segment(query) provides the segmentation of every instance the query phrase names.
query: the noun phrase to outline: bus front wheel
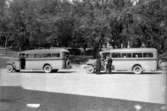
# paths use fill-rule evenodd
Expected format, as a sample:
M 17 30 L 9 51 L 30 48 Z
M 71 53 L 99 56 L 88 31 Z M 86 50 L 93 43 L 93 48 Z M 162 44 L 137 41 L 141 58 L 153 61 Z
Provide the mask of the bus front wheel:
M 48 65 L 44 65 L 43 69 L 45 73 L 50 73 L 52 71 L 52 67 L 51 66 L 47 64 Z
M 93 65 L 87 65 L 86 72 L 90 74 L 94 73 L 95 69 L 94 69 Z
M 7 65 L 7 68 L 8 72 L 14 72 L 15 71 L 13 66 L 11 65 Z
M 139 65 L 135 65 L 133 68 L 133 72 L 136 74 L 141 74 L 143 71 L 142 67 Z

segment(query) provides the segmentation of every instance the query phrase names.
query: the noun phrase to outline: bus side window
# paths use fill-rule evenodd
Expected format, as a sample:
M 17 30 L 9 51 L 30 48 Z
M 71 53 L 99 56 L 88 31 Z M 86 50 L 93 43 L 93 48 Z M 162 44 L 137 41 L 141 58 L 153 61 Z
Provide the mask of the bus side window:
M 45 58 L 46 57 L 51 57 L 51 54 L 49 53 L 48 53 L 41 55 Z
M 153 57 L 153 53 L 143 53 L 143 57 Z
M 112 53 L 112 57 L 115 58 L 120 58 L 121 56 L 121 54 L 119 53 Z
M 25 54 L 24 53 L 20 53 L 19 56 L 20 57 L 25 57 Z
M 34 58 L 38 58 L 38 55 L 36 54 L 34 54 Z
M 27 54 L 28 59 L 29 58 L 33 58 L 35 56 L 32 54 Z
M 136 58 L 142 58 L 142 53 L 133 53 L 133 57 Z
M 41 55 L 39 54 L 34 54 L 34 58 L 41 58 Z
M 132 56 L 132 54 L 131 53 L 127 53 L 127 58 L 131 58 Z
M 50 56 L 53 57 L 60 57 L 60 53 L 54 53 Z
M 127 57 L 126 53 L 122 53 L 122 58 L 127 58 Z
M 25 58 L 28 58 L 28 54 L 25 54 Z
M 103 58 L 105 58 L 110 57 L 110 53 L 103 53 Z

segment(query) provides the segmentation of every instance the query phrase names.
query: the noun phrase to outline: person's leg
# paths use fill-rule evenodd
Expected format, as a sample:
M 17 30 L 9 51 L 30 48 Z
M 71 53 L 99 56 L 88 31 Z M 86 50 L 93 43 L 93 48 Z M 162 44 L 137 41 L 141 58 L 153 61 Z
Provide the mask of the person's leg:
M 101 64 L 99 60 L 97 60 L 96 65 L 96 73 L 100 73 L 101 68 Z
M 111 65 L 109 68 L 109 74 L 111 74 Z
M 108 65 L 106 63 L 106 71 L 104 72 L 108 73 Z
M 104 62 L 104 71 L 106 74 L 107 71 L 106 64 Z

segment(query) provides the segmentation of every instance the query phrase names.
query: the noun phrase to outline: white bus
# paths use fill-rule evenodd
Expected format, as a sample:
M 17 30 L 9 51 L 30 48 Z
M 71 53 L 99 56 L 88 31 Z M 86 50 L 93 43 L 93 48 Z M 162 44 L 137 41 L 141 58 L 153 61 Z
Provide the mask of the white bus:
M 69 60 L 69 51 L 65 49 L 61 48 L 56 48 L 52 49 L 39 49 L 29 50 L 23 51 L 18 54 L 18 58 L 13 59 L 8 62 L 7 65 L 7 70 L 10 72 L 25 70 L 42 70 L 47 73 L 51 72 L 53 70 L 58 71 L 60 69 L 66 69 L 71 68 Z
M 157 70 L 158 60 L 157 58 L 158 54 L 156 49 L 154 48 L 124 48 L 122 49 L 113 49 L 102 51 L 100 52 L 100 56 L 102 59 L 103 60 L 108 57 L 111 58 L 112 58 L 113 62 L 112 63 L 112 71 L 123 71 L 134 72 L 136 74 L 141 74 L 143 72 L 153 72 Z M 94 69 L 93 71 L 90 67 L 88 69 L 92 72 L 96 70 Z M 87 64 L 90 66 L 90 63 Z M 94 66 L 93 66 L 94 68 L 96 67 Z M 87 72 L 89 72 L 88 70 Z

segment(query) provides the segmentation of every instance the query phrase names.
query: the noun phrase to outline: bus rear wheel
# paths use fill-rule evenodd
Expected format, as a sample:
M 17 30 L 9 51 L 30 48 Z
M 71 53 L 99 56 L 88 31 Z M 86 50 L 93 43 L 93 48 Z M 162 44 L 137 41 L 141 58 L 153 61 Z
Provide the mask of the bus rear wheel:
M 139 65 L 135 65 L 133 68 L 133 72 L 136 74 L 141 74 L 143 71 L 142 67 Z
M 43 69 L 45 73 L 50 73 L 52 71 L 52 67 L 51 66 L 47 64 L 48 65 L 44 65 Z

